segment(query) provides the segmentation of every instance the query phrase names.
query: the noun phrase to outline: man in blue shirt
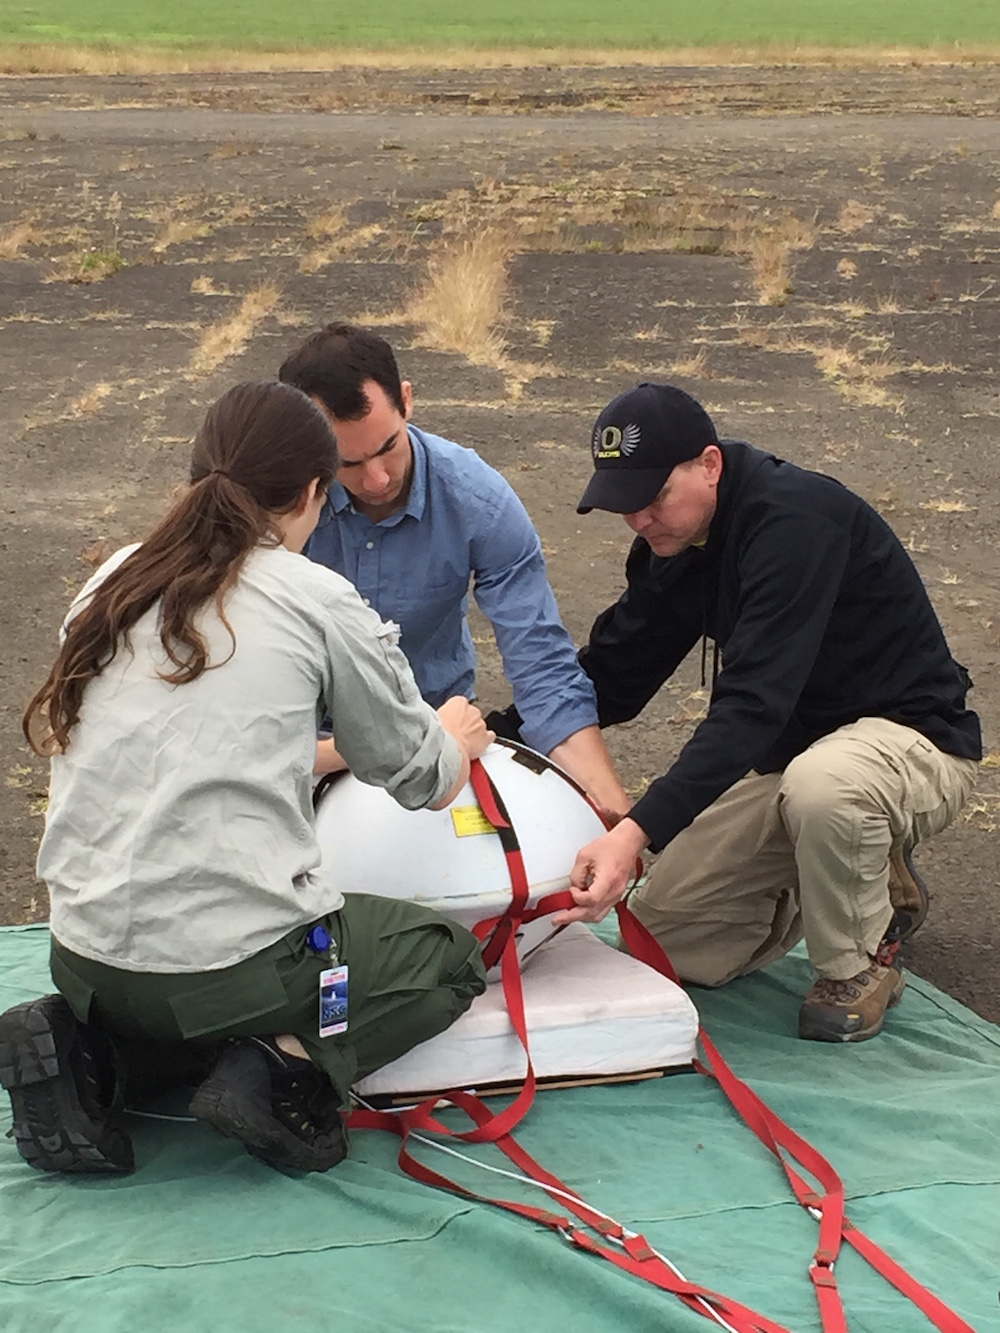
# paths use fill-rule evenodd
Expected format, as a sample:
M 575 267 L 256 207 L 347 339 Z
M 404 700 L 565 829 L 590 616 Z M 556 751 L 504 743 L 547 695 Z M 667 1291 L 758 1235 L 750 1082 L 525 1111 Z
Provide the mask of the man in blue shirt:
M 620 816 L 630 808 L 599 731 L 594 688 L 580 667 L 548 583 L 540 542 L 525 509 L 507 481 L 472 451 L 408 424 L 413 404 L 412 385 L 401 379 L 393 351 L 384 339 L 357 326 L 332 324 L 312 336 L 281 365 L 279 378 L 309 394 L 329 417 L 338 441 L 342 463 L 306 555 L 347 577 L 382 618 L 400 625 L 400 641 L 424 698 L 436 708 L 452 695 L 474 695 L 476 660 L 467 620 L 469 580 L 480 608 L 492 624 L 526 742 L 564 767 L 603 808 Z M 320 742 L 318 772 L 343 767 L 332 742 Z

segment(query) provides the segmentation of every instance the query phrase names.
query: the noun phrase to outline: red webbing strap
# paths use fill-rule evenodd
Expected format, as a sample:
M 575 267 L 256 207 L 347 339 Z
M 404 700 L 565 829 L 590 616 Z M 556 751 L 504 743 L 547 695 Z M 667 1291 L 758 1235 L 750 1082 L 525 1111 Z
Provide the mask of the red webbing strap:
M 499 794 L 489 775 L 479 759 L 474 759 L 470 766 L 470 781 L 482 811 L 499 836 L 507 863 L 512 892 L 511 902 L 507 909 L 498 919 L 483 948 L 483 962 L 488 971 L 501 957 L 508 940 L 514 937 L 528 903 L 530 890 L 518 838 Z M 476 933 L 481 940 L 486 939 L 482 922 L 477 924 Z
M 517 837 L 492 781 L 479 760 L 472 760 L 471 782 L 483 812 L 497 830 L 505 853 L 512 885 L 512 903 L 498 919 L 483 956 L 485 966 L 493 966 L 487 951 L 500 959 L 502 984 L 508 1015 L 526 1057 L 526 1076 L 513 1103 L 494 1116 L 487 1110 L 486 1119 L 476 1121 L 476 1128 L 463 1132 L 452 1131 L 432 1114 L 440 1098 L 429 1098 L 405 1114 L 409 1130 L 426 1130 L 471 1143 L 493 1142 L 509 1133 L 526 1115 L 534 1099 L 536 1088 L 536 1078 L 530 1056 L 522 983 L 516 948 L 516 932 L 529 897 L 529 885 Z M 479 923 L 482 938 L 493 922 Z M 449 1093 L 449 1101 L 463 1094 Z M 498 951 L 492 947 L 501 936 Z
M 434 1117 L 432 1112 L 442 1098 L 432 1097 L 405 1113 L 409 1127 L 416 1130 L 428 1130 L 469 1143 L 494 1142 L 508 1134 L 526 1115 L 533 1101 L 536 1089 L 536 1079 L 530 1056 L 519 964 L 516 951 L 516 938 L 510 935 L 501 962 L 501 980 L 512 1025 L 526 1054 L 527 1068 L 525 1080 L 514 1101 L 495 1116 L 487 1110 L 488 1119 L 478 1124 L 476 1129 L 460 1132 L 452 1130 Z M 451 1090 L 445 1100 L 458 1102 L 465 1094 Z
M 972 1327 L 908 1273 L 844 1215 L 844 1187 L 836 1171 L 823 1156 L 782 1121 L 751 1088 L 735 1075 L 701 1026 L 698 1033 L 708 1061 L 708 1068 L 696 1062 L 698 1071 L 714 1076 L 741 1117 L 783 1166 L 798 1201 L 815 1216 L 819 1215 L 820 1229 L 819 1242 L 810 1268 L 824 1329 L 838 1331 L 847 1327 L 833 1269 L 842 1239 L 847 1240 L 879 1274 L 918 1307 L 941 1333 L 976 1333 Z M 677 983 L 677 975 L 662 947 L 622 902 L 616 906 L 623 941 L 634 956 Z M 821 1196 L 789 1165 L 782 1148 L 823 1186 L 825 1192 Z
M 714 1310 L 724 1315 L 739 1333 L 788 1333 L 782 1327 L 731 1300 L 678 1278 L 641 1236 L 626 1234 L 620 1224 L 608 1222 L 530 1157 L 508 1132 L 525 1117 L 535 1095 L 535 1077 L 530 1057 L 516 936 L 520 923 L 574 906 L 570 893 L 554 893 L 528 909 L 529 888 L 517 836 L 496 789 L 479 760 L 472 763 L 471 781 L 481 808 L 500 836 L 512 882 L 512 902 L 506 913 L 476 926 L 480 939 L 489 937 L 483 958 L 490 967 L 500 958 L 502 983 L 511 1021 L 527 1057 L 527 1078 L 513 1103 L 495 1117 L 479 1098 L 456 1090 L 444 1099 L 463 1109 L 477 1125 L 473 1130 L 457 1133 L 432 1115 L 440 1099 L 431 1098 L 405 1113 L 355 1111 L 349 1120 L 352 1127 L 390 1130 L 401 1138 L 399 1160 L 402 1170 L 424 1183 L 497 1206 L 554 1229 L 578 1247 L 679 1296 L 693 1310 L 712 1319 Z M 942 1333 L 976 1333 L 971 1327 L 899 1266 L 844 1216 L 844 1186 L 831 1164 L 783 1121 L 730 1068 L 702 1028 L 698 1032 L 709 1066 L 696 1062 L 698 1071 L 715 1077 L 737 1112 L 783 1167 L 798 1201 L 820 1221 L 819 1239 L 810 1270 L 825 1333 L 848 1333 L 833 1268 L 845 1238 L 882 1276 L 913 1302 Z M 467 1142 L 492 1142 L 533 1179 L 559 1188 L 569 1211 L 622 1250 L 611 1249 L 551 1211 L 475 1193 L 423 1165 L 406 1149 L 409 1134 L 421 1128 Z M 675 971 L 659 943 L 621 902 L 616 907 L 623 940 L 633 956 L 679 984 Z M 795 1170 L 789 1158 L 821 1183 L 822 1195 Z
M 399 1161 L 402 1171 L 419 1181 L 469 1199 L 498 1207 L 554 1230 L 578 1248 L 595 1255 L 681 1299 L 692 1310 L 710 1319 L 716 1310 L 737 1333 L 790 1333 L 786 1328 L 731 1299 L 678 1276 L 650 1246 L 643 1236 L 625 1232 L 622 1226 L 590 1208 L 578 1195 L 547 1171 L 510 1136 L 502 1136 L 495 1145 L 528 1176 L 562 1191 L 561 1205 L 602 1238 L 598 1240 L 573 1224 L 566 1215 L 507 1199 L 477 1193 L 426 1166 L 410 1153 L 407 1140 L 414 1127 L 410 1122 L 410 1113 L 355 1111 L 351 1117 L 351 1127 L 381 1129 L 396 1133 L 401 1138 Z M 449 1098 L 481 1126 L 493 1119 L 482 1101 L 469 1093 L 455 1092 Z

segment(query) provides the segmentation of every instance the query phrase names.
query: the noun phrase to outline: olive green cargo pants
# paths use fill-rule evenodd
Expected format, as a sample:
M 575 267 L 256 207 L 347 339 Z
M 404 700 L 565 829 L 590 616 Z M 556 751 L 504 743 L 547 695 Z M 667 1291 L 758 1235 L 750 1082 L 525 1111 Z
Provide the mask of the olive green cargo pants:
M 80 1021 L 97 1021 L 127 1041 L 133 1054 L 149 1042 L 165 1053 L 181 1043 L 204 1049 L 232 1036 L 295 1034 L 314 1062 L 326 1072 L 346 1108 L 350 1087 L 361 1078 L 447 1028 L 486 987 L 478 940 L 463 927 L 418 904 L 367 894 L 347 894 L 343 909 L 319 919 L 332 939 L 331 951 L 318 955 L 307 946 L 308 925 L 301 926 L 261 952 L 233 966 L 211 972 L 160 974 L 130 972 L 88 960 L 52 941 L 52 978 Z M 347 1032 L 323 1038 L 319 1037 L 319 973 L 338 963 L 349 966 Z

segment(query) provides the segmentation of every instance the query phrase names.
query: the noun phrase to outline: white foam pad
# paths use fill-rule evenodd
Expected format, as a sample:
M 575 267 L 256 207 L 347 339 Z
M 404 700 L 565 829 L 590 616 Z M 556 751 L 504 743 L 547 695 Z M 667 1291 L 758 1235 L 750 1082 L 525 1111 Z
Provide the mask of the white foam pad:
M 574 923 L 540 947 L 523 967 L 523 988 L 532 1059 L 538 1078 L 610 1075 L 689 1065 L 694 1058 L 699 1016 L 686 992 L 656 971 L 601 941 L 583 923 Z M 360 1094 L 415 1093 L 513 1082 L 525 1076 L 525 1058 L 508 1016 L 501 983 L 495 981 L 448 1030 L 416 1047 L 358 1083 Z

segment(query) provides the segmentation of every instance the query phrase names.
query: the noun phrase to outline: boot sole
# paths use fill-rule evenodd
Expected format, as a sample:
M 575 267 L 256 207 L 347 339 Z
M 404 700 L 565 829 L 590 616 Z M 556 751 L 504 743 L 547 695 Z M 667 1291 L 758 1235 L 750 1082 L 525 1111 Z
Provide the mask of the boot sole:
M 265 1113 L 226 1085 L 209 1078 L 196 1092 L 190 1104 L 190 1113 L 225 1136 L 240 1141 L 248 1153 L 269 1165 L 283 1170 L 324 1171 L 339 1163 L 346 1154 L 346 1145 L 341 1153 L 313 1151 L 269 1114 Z
M 886 1013 L 900 1002 L 906 985 L 904 975 L 900 974 L 899 983 L 893 987 L 885 1008 L 875 1023 L 866 1028 L 847 1033 L 837 1032 L 821 1022 L 810 1023 L 810 1015 L 804 1015 L 800 1010 L 798 1034 L 801 1039 L 815 1040 L 841 1044 L 866 1040 L 878 1035 L 882 1030 Z
M 22 1158 L 35 1169 L 63 1173 L 127 1174 L 135 1168 L 130 1140 L 123 1129 L 96 1124 L 80 1104 L 73 1075 L 60 1056 L 59 1043 L 67 1034 L 58 1032 L 52 1020 L 61 1021 L 50 999 L 25 1002 L 0 1016 L 0 1081 L 10 1095 L 14 1122 L 12 1136 Z

